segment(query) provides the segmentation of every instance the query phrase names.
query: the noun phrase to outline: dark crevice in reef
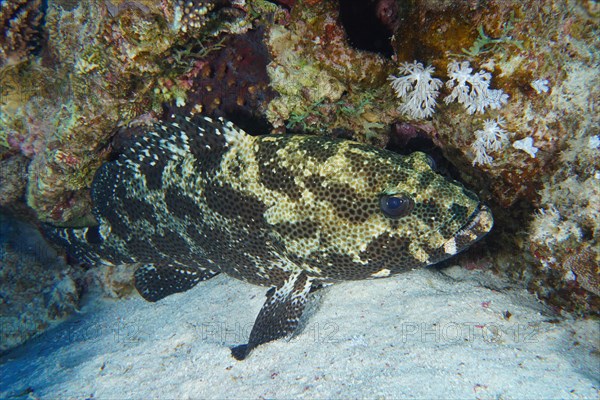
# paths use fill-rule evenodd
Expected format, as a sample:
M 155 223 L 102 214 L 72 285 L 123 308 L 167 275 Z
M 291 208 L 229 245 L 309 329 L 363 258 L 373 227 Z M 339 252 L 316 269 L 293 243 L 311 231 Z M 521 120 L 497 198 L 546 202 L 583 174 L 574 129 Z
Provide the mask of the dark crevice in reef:
M 391 37 L 397 24 L 398 16 L 397 6 L 395 1 L 383 0 L 365 0 L 361 1 L 351 0 L 340 0 L 339 4 L 340 19 L 348 37 L 349 43 L 354 47 L 358 49 L 377 53 L 390 58 L 393 54 L 393 49 L 391 43 Z
M 252 136 L 267 135 L 272 131 L 272 126 L 265 117 L 259 118 L 249 113 L 245 113 L 243 112 L 231 113 L 232 114 L 227 113 L 224 118 L 233 122 L 237 126 L 242 129 L 247 133 Z
M 430 134 L 416 126 L 405 122 L 397 122 L 392 125 L 388 143 L 387 142 L 386 149 L 402 155 L 408 155 L 417 151 L 425 153 L 429 156 L 436 172 L 455 180 L 459 180 L 460 175 L 459 171 L 444 155 L 442 149 L 438 147 L 430 137 Z

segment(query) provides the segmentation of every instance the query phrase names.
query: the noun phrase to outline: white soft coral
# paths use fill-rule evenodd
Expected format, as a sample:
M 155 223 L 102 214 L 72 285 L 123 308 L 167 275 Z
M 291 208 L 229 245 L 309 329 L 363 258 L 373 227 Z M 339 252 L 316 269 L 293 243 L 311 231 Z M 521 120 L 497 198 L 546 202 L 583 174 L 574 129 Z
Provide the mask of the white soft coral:
M 496 119 L 486 119 L 484 122 L 484 126 L 482 130 L 477 130 L 475 133 L 476 137 L 484 142 L 486 148 L 492 151 L 497 151 L 501 149 L 507 141 L 508 137 L 508 133 L 502 126 L 505 122 L 503 118 L 500 117 Z
M 492 164 L 493 158 L 487 153 L 487 149 L 484 141 L 479 138 L 471 144 L 471 148 L 474 154 L 473 165 L 481 164 L 479 165 L 488 164 Z
M 446 86 L 453 91 L 444 100 L 446 104 L 456 100 L 466 108 L 469 114 L 477 112 L 483 113 L 486 108 L 498 109 L 508 101 L 508 95 L 499 89 L 490 89 L 491 74 L 489 72 L 479 71 L 473 75 L 468 60 L 460 63 L 456 62 L 450 62 L 447 69 L 450 80 L 446 82 Z
M 399 67 L 399 73 L 403 75 L 398 77 L 391 75 L 388 78 L 398 98 L 401 98 L 403 102 L 398 109 L 402 113 L 406 114 L 415 119 L 424 119 L 429 117 L 433 114 L 442 80 L 431 77 L 435 69 L 431 66 L 424 67 L 423 64 L 416 62 L 410 63 L 403 62 Z
M 475 135 L 476 139 L 471 146 L 474 156 L 473 165 L 480 164 L 491 164 L 493 158 L 487 154 L 487 151 L 498 151 L 505 145 L 508 139 L 509 132 L 505 130 L 502 126 L 504 123 L 504 119 L 500 117 L 496 119 L 485 119 L 483 129 L 475 131 Z

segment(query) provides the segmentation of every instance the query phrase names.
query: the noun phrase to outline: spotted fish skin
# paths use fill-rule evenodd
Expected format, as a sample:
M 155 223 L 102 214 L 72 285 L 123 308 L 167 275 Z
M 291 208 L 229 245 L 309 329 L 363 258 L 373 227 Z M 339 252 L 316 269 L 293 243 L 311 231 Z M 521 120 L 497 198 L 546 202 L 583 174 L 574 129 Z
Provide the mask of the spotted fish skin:
M 159 123 L 140 137 L 115 161 L 105 163 L 96 173 L 91 192 L 97 226 L 78 229 L 48 228 L 48 234 L 63 243 L 76 258 L 92 263 L 141 263 L 135 274 L 135 286 L 146 300 L 156 301 L 171 294 L 188 290 L 199 282 L 223 273 L 250 283 L 270 287 L 247 344 L 233 348 L 233 356 L 242 360 L 255 346 L 289 335 L 296 329 L 310 290 L 333 282 L 385 277 L 441 261 L 464 249 L 487 233 L 494 223 L 489 209 L 480 203 L 476 195 L 432 170 L 424 153 L 404 156 L 348 140 L 299 135 L 250 136 L 229 122 L 202 117 L 184 117 L 173 115 L 170 120 Z M 400 198 L 407 205 L 401 216 L 386 214 L 388 197 Z

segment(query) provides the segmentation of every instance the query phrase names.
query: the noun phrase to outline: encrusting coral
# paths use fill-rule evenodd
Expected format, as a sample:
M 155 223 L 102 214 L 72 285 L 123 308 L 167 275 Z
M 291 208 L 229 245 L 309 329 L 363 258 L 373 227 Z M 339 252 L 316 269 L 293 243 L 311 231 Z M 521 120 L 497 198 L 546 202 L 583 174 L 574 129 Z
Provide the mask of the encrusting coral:
M 5 70 L 0 75 L 0 86 L 4 89 L 0 125 L 0 143 L 31 158 L 26 199 L 41 220 L 57 223 L 82 223 L 89 218 L 89 200 L 86 191 L 96 170 L 109 153 L 108 142 L 116 130 L 138 116 L 160 112 L 164 102 L 185 103 L 185 82 L 178 79 L 191 69 L 195 60 L 216 42 L 221 33 L 230 31 L 241 32 L 244 28 L 238 12 L 225 7 L 213 12 L 214 5 L 198 1 L 126 2 L 114 3 L 95 0 L 86 0 L 69 9 L 64 9 L 61 2 L 49 2 L 46 16 L 45 33 L 47 37 L 46 47 L 39 59 L 17 69 Z
M 337 3 L 329 1 L 296 3 L 285 23 L 270 25 L 266 40 L 272 59 L 267 68 L 271 86 L 279 96 L 269 103 L 266 113 L 267 118 L 278 132 L 293 131 L 324 133 L 339 130 L 352 132 L 358 140 L 371 140 L 381 143 L 381 131 L 399 115 L 392 103 L 393 98 L 385 86 L 386 78 L 394 69 L 390 60 L 373 53 L 355 49 L 348 43 L 347 36 L 340 22 Z

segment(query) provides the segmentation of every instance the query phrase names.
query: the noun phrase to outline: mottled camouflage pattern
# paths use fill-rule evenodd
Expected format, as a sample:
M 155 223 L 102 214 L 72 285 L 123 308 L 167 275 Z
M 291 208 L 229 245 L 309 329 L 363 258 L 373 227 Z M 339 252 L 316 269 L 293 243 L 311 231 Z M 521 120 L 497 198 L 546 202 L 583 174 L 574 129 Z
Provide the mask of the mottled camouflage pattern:
M 229 123 L 208 119 L 173 116 L 171 121 L 158 124 L 115 161 L 106 164 L 97 172 L 92 189 L 95 216 L 100 225 L 83 229 L 59 230 L 55 232 L 77 257 L 95 263 L 143 263 L 136 273 L 136 287 L 147 300 L 156 301 L 170 294 L 183 291 L 221 272 L 250 283 L 273 287 L 253 329 L 248 345 L 234 349 L 234 355 L 241 360 L 255 346 L 287 335 L 295 329 L 311 287 L 338 281 L 384 277 L 443 260 L 472 244 L 492 228 L 492 215 L 478 200 L 477 196 L 433 171 L 424 153 L 403 156 L 351 141 L 296 135 L 249 136 Z M 402 194 L 412 199 L 414 207 L 408 215 L 395 219 L 387 217 L 380 208 L 380 197 L 384 195 Z

